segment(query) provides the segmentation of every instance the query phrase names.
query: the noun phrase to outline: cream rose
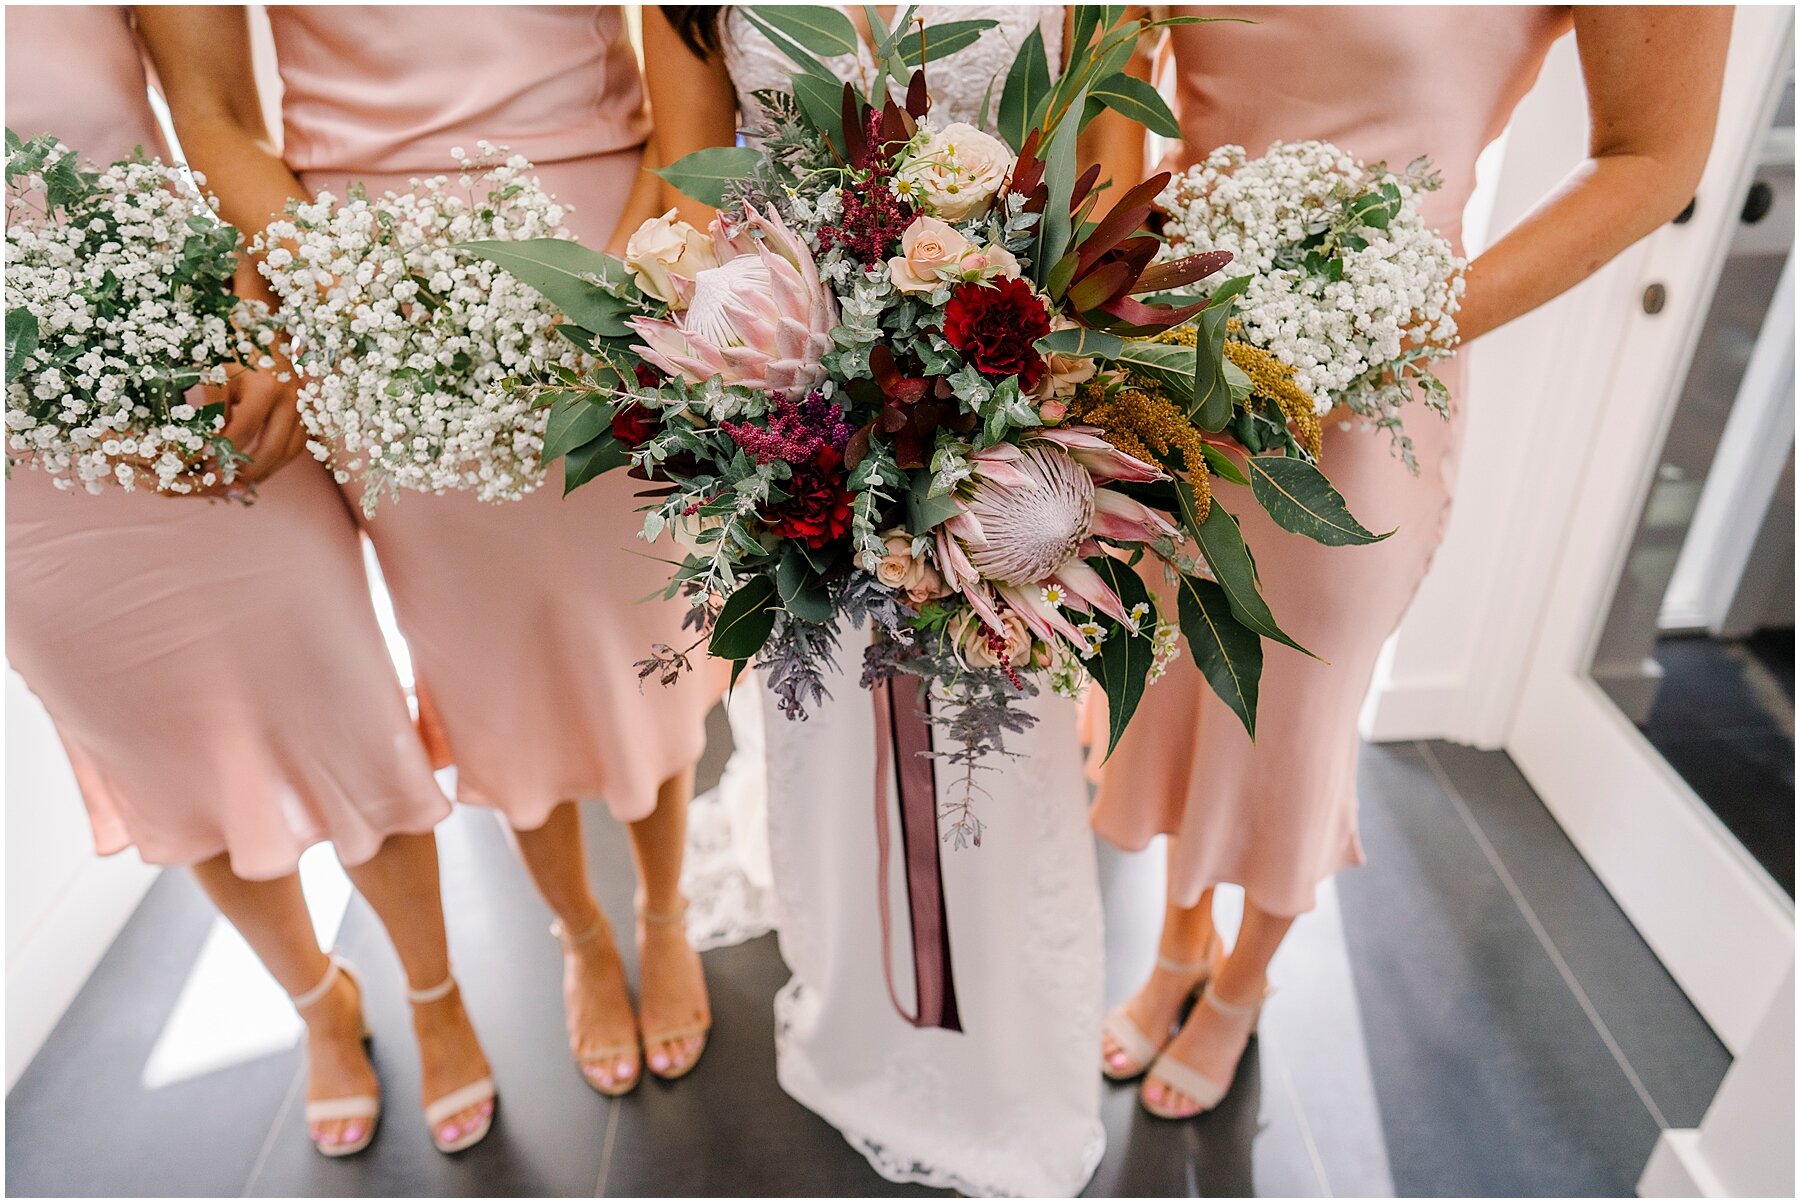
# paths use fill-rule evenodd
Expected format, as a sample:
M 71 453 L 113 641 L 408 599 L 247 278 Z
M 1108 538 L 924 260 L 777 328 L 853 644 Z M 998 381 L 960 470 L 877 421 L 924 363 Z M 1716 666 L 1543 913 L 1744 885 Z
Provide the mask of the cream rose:
M 905 592 L 910 603 L 915 606 L 944 595 L 946 591 L 941 577 L 936 570 L 924 557 L 913 555 L 913 536 L 895 529 L 883 535 L 886 553 L 876 564 L 874 573 L 880 583 L 889 588 Z
M 987 627 L 972 610 L 964 610 L 952 623 L 952 635 L 958 655 L 969 668 L 979 670 L 999 667 L 1001 663 L 987 639 Z M 1001 614 L 1006 662 L 1015 667 L 1022 667 L 1030 661 L 1033 642 L 1031 634 L 1023 620 L 1015 613 L 1006 611 Z
M 673 281 L 676 277 L 691 283 L 701 271 L 720 266 L 711 239 L 690 224 L 677 218 L 672 208 L 667 214 L 643 222 L 629 238 L 624 258 L 626 265 L 642 291 L 658 300 L 677 308 L 684 307 L 680 290 Z
M 968 240 L 943 220 L 921 215 L 907 227 L 901 238 L 901 255 L 888 260 L 890 280 L 901 292 L 927 292 L 935 289 L 944 281 L 939 269 L 958 271 L 972 249 Z
M 1014 156 L 1001 141 L 966 123 L 957 122 L 932 135 L 898 172 L 898 184 L 902 194 L 926 206 L 934 215 L 954 222 L 974 215 L 994 198 L 1014 162 Z
M 1095 362 L 1090 358 L 1054 353 L 1047 356 L 1046 368 L 1034 394 L 1046 403 L 1040 406 L 1040 416 L 1047 421 L 1059 420 L 1066 412 L 1066 405 L 1056 403 L 1073 395 L 1077 388 L 1094 377 L 1097 370 Z M 1059 315 L 1052 322 L 1052 332 L 1073 328 L 1075 323 Z M 1053 407 L 1056 413 L 1054 417 L 1044 411 Z

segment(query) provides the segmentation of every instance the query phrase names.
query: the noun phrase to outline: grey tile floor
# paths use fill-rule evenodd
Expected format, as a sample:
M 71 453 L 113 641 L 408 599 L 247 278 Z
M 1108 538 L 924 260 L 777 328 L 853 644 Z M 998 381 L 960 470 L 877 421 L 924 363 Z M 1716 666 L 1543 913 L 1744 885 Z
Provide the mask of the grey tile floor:
M 1276 967 L 1281 988 L 1227 1103 L 1200 1121 L 1166 1125 L 1143 1116 L 1126 1087 L 1107 1088 L 1108 1152 L 1088 1193 L 1095 1196 L 1234 1195 L 1629 1195 L 1660 1127 L 1695 1124 L 1729 1059 L 1504 757 L 1432 742 L 1366 748 L 1360 776 L 1368 866 L 1345 873 L 1295 930 Z M 460 811 L 441 831 L 455 959 L 499 1080 L 503 1107 L 490 1140 L 455 1159 L 431 1151 L 415 1106 L 417 1082 L 395 967 L 371 914 L 349 899 L 336 938 L 367 971 L 378 1065 L 391 1103 L 370 1153 L 338 1163 L 314 1156 L 302 1134 L 303 1065 L 290 1036 L 226 1060 L 199 1058 L 209 1034 L 193 984 L 232 958 L 232 944 L 184 874 L 164 874 L 7 1100 L 6 1188 L 11 1195 L 876 1195 L 920 1193 L 885 1182 L 825 1124 L 786 1097 L 774 1081 L 771 997 L 786 976 L 771 936 L 705 955 L 718 1027 L 701 1067 L 674 1087 L 652 1082 L 622 1101 L 606 1101 L 580 1083 L 563 1046 L 555 945 L 544 932 L 545 915 L 491 815 Z M 1127 993 L 1153 953 L 1154 882 L 1143 858 L 1106 854 L 1110 997 Z M 595 878 L 615 923 L 630 915 L 629 859 L 622 833 L 596 809 L 588 825 Z M 282 1022 L 280 1000 L 256 984 L 243 1004 Z

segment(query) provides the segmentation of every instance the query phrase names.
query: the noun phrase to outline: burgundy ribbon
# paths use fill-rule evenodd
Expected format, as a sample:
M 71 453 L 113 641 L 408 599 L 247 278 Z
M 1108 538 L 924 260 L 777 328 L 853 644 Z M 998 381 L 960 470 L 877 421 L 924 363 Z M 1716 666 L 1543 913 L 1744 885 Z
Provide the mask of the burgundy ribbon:
M 878 848 L 877 888 L 882 940 L 882 960 L 888 993 L 895 1010 L 912 1026 L 962 1032 L 957 1006 L 939 852 L 935 773 L 930 722 L 920 705 L 896 704 L 891 680 L 883 680 L 872 689 L 876 724 L 875 805 Z M 891 841 L 888 812 L 890 762 L 897 768 L 901 851 L 905 869 L 916 1010 L 910 1013 L 902 1004 L 895 987 L 892 950 L 893 937 L 888 884 Z

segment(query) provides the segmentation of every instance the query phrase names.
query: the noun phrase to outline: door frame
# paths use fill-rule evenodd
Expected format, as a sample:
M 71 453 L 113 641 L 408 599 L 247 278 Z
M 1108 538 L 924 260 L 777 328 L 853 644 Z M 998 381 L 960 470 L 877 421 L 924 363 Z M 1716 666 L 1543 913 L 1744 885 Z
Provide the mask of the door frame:
M 1505 742 L 1512 758 L 1661 961 L 1733 1054 L 1744 1052 L 1794 967 L 1794 905 L 1606 695 L 1589 675 L 1592 655 L 1640 517 L 1686 371 L 1721 271 L 1742 195 L 1776 104 L 1791 43 L 1792 10 L 1741 6 L 1737 13 L 1713 153 L 1698 193 L 1695 220 L 1660 230 L 1639 246 L 1616 294 L 1629 308 L 1603 397 L 1603 411 L 1545 594 L 1547 599 Z M 1664 284 L 1669 301 L 1657 315 L 1644 314 L 1637 298 L 1651 282 Z

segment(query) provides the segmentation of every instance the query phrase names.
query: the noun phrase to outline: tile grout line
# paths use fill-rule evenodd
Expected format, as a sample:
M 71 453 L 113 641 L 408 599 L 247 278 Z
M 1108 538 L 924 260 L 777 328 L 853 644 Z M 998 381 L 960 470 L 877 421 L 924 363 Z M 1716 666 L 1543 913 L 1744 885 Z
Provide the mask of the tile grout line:
M 1550 958 L 1566 985 L 1653 1120 L 1660 1130 L 1668 1130 L 1671 1125 L 1631 1064 L 1595 1007 L 1483 830 L 1461 793 L 1426 742 L 1414 741 L 1435 777 L 1450 798 L 1458 813 L 1540 944 Z
M 1272 1048 L 1265 1051 L 1271 1054 L 1276 1066 L 1276 1070 L 1287 1093 L 1290 1105 L 1299 1122 L 1304 1143 L 1323 1197 L 1335 1197 L 1317 1145 L 1310 1121 L 1306 1115 L 1303 1103 L 1284 1056 Z
M 249 1197 L 273 1149 L 275 1141 L 286 1117 L 291 1109 L 294 1098 L 304 1082 L 307 1068 L 303 1058 L 273 1120 L 269 1131 L 245 1181 L 240 1197 Z
M 594 1192 L 594 1197 L 604 1197 L 610 1171 L 610 1166 L 614 1148 L 621 1100 L 615 1098 L 608 1100 L 606 1129 L 603 1138 L 599 1173 Z

